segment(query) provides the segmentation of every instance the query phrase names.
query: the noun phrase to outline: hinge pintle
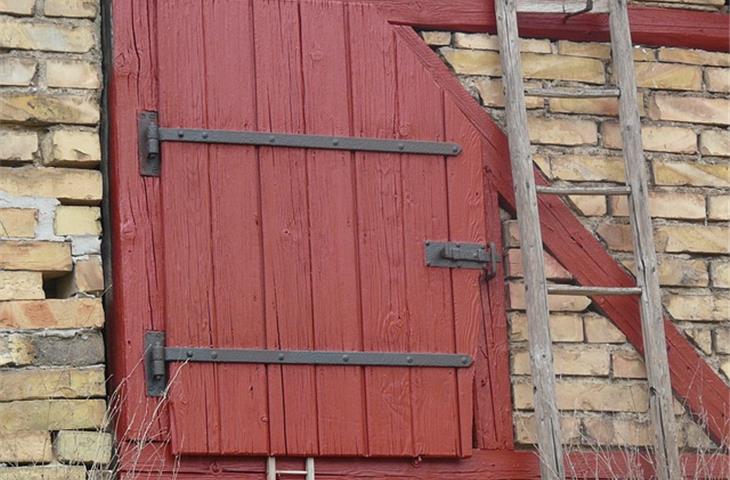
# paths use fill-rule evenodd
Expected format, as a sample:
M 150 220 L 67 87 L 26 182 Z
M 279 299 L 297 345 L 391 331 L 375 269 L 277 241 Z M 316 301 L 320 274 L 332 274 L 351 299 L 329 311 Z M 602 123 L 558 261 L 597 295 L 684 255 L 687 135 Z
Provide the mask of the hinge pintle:
M 140 113 L 138 119 L 139 153 L 140 175 L 145 176 L 160 176 L 161 167 L 160 148 L 160 142 L 157 112 L 145 111 Z
M 158 397 L 163 395 L 167 385 L 166 363 L 165 356 L 165 336 L 164 332 L 154 331 L 145 332 L 144 341 L 144 362 L 147 391 L 148 396 Z

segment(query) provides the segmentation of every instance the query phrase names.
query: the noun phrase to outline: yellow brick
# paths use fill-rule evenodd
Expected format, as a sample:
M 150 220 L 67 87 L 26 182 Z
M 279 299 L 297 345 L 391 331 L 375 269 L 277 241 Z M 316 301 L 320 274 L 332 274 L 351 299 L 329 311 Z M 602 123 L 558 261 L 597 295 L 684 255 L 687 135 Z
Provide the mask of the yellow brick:
M 13 467 L 0 469 L 0 480 L 86 480 L 86 468 L 83 466 L 69 466 L 49 465 L 47 466 L 35 466 Z
M 10 301 L 0 303 L 0 328 L 19 329 L 58 328 L 101 328 L 104 323 L 104 315 L 100 299 L 80 298 L 78 299 L 54 299 L 31 301 Z
M 614 116 L 618 115 L 618 100 L 615 98 L 599 98 L 595 99 L 575 98 L 551 98 L 549 101 L 549 108 L 551 112 L 564 113 L 573 113 Z
M 441 31 L 422 31 L 421 34 L 422 37 L 427 44 L 433 46 L 445 46 L 450 44 L 451 40 L 451 32 Z
M 661 218 L 690 219 L 705 219 L 705 199 L 703 195 L 694 193 L 664 192 L 649 192 L 649 208 L 651 216 Z M 609 201 L 612 207 L 614 216 L 628 216 L 628 202 L 626 197 L 622 197 L 612 196 Z
M 24 241 L 0 241 L 0 269 L 13 270 L 23 270 L 49 272 L 62 272 L 71 271 L 72 266 L 71 259 L 71 249 L 69 243 Z
M 504 96 L 503 85 L 501 79 L 495 79 L 484 77 L 476 79 L 474 84 L 481 97 L 482 102 L 485 106 L 500 107 L 504 107 Z M 544 103 L 543 98 L 532 96 L 525 96 L 526 108 L 531 109 L 542 108 Z M 528 82 L 525 87 L 534 86 L 538 84 L 532 84 Z
M 28 22 L 12 19 L 5 19 L 0 21 L 0 48 L 30 50 L 41 50 L 61 52 L 86 53 L 95 46 L 94 27 L 90 21 L 74 26 L 69 26 L 52 23 L 40 22 Z
M 705 71 L 705 81 L 708 91 L 715 92 L 730 92 L 730 70 L 726 68 L 707 68 Z
M 553 257 L 549 253 L 544 253 L 544 261 L 546 277 L 549 279 L 558 280 L 569 280 L 574 277 Z M 523 274 L 521 251 L 518 249 L 510 249 L 508 253 L 508 272 L 508 276 L 512 277 L 521 278 Z
M 648 408 L 648 393 L 645 385 L 635 384 L 624 384 L 600 383 L 585 381 L 575 381 L 567 382 L 563 381 L 556 384 L 556 398 L 559 410 L 576 410 L 618 412 L 645 412 Z M 514 407 L 521 410 L 533 408 L 533 394 L 532 384 L 514 384 Z
M 717 253 L 726 254 L 730 253 L 730 231 L 727 227 L 696 225 L 661 225 L 656 228 L 655 240 L 658 251 L 674 252 L 703 253 Z
M 94 89 L 100 87 L 99 76 L 96 64 L 88 62 L 83 62 L 56 60 L 49 60 L 46 64 L 46 76 L 48 87 L 61 87 L 87 89 Z
M 715 333 L 715 344 L 717 352 L 725 354 L 730 354 L 730 328 L 723 328 L 721 329 L 716 329 L 714 333 Z
M 588 297 L 582 296 L 558 295 L 550 295 L 548 298 L 549 309 L 554 312 L 563 312 L 567 311 L 572 312 L 578 312 L 586 309 L 590 305 L 591 301 Z M 525 310 L 526 304 L 524 294 L 524 285 L 516 283 L 509 283 L 509 288 L 510 308 L 516 310 Z
M 553 342 L 583 342 L 583 322 L 581 316 L 577 314 L 561 314 L 551 313 L 549 319 L 549 325 L 551 336 Z M 514 341 L 526 341 L 528 337 L 527 334 L 527 318 L 525 314 L 521 312 L 510 312 L 511 338 Z
M 555 373 L 561 375 L 588 376 L 608 376 L 610 367 L 609 354 L 608 350 L 593 348 L 579 348 L 553 347 L 553 357 Z M 516 375 L 529 375 L 531 370 L 528 351 L 521 350 L 514 353 L 512 357 L 512 373 Z
M 556 55 L 547 55 L 531 53 L 526 53 L 521 55 L 523 73 L 526 78 L 553 80 L 576 81 L 597 84 L 603 84 L 606 80 L 603 61 L 587 58 Z
M 454 37 L 455 47 L 471 49 L 492 50 L 497 51 L 499 50 L 498 36 L 480 33 L 473 34 L 467 33 L 455 33 Z M 525 39 L 523 38 L 519 40 L 520 52 L 543 53 L 551 53 L 551 46 L 549 40 L 537 39 Z
M 49 432 L 19 432 L 14 434 L 0 437 L 0 462 L 17 464 L 20 463 L 42 463 L 51 462 L 53 458 L 52 446 Z
M 33 12 L 33 8 L 36 0 L 0 0 L 0 12 L 13 14 L 20 15 L 31 15 Z
M 60 431 L 54 442 L 54 449 L 60 461 L 70 463 L 92 463 L 96 465 L 108 464 L 111 459 L 112 447 L 112 441 L 111 434 L 103 432 L 69 431 Z
M 724 374 L 726 378 L 730 379 L 730 359 L 724 360 L 729 357 L 723 357 L 723 361 L 720 365 L 720 371 Z
M 700 152 L 705 155 L 722 156 L 730 156 L 730 132 L 722 130 L 703 130 L 700 135 Z
M 34 94 L 14 93 L 0 94 L 0 120 L 15 122 L 42 123 L 62 123 L 94 125 L 98 123 L 100 118 L 99 101 L 92 97 L 73 94 L 61 94 L 55 95 L 38 93 Z
M 7 57 L 5 58 L 0 58 L 0 85 L 5 86 L 25 86 L 30 85 L 36 71 L 37 64 L 35 60 L 20 58 Z
M 454 70 L 458 74 L 486 75 L 497 76 L 501 75 L 500 57 L 498 52 L 488 51 L 457 49 L 445 47 L 438 50 L 447 62 Z
M 632 378 L 641 379 L 646 378 L 646 371 L 642 357 L 635 351 L 616 351 L 611 354 L 612 364 L 613 376 L 617 378 Z
M 71 201 L 75 203 L 94 204 L 100 204 L 102 193 L 102 180 L 101 173 L 97 171 L 59 168 L 16 168 L 0 167 L 0 190 L 12 195 L 21 196 L 32 195 L 42 197 L 50 197 L 57 198 L 62 201 Z
M 0 270 L 0 301 L 9 300 L 28 300 L 43 299 L 45 296 L 43 288 L 43 281 L 41 272 L 5 271 Z
M 551 163 L 553 176 L 558 179 L 572 181 L 599 181 L 624 182 L 624 163 L 622 158 L 597 155 L 559 155 L 552 159 Z
M 637 86 L 646 88 L 659 89 L 682 90 L 701 90 L 702 84 L 702 70 L 698 67 L 680 64 L 649 62 L 635 62 L 635 67 Z
M 576 42 L 561 40 L 557 42 L 558 54 L 565 55 L 605 59 L 609 59 L 611 56 L 611 50 L 610 45 L 606 43 Z
M 27 336 L 16 334 L 0 335 L 0 367 L 11 366 L 24 366 L 32 364 L 35 359 L 36 353 L 36 348 Z
M 105 393 L 105 376 L 102 366 L 93 368 L 79 369 L 62 368 L 58 369 L 16 369 L 0 371 L 0 401 L 7 401 L 52 398 L 74 398 L 103 397 Z
M 64 277 L 58 282 L 56 295 L 62 298 L 67 298 L 72 296 L 79 292 L 92 293 L 101 292 L 104 288 L 104 281 L 101 260 L 97 255 L 89 258 L 76 261 L 74 267 L 72 274 Z
M 587 314 L 584 319 L 586 341 L 589 343 L 625 343 L 626 338 L 620 330 L 608 319 L 596 314 Z
M 665 306 L 674 319 L 678 320 L 695 321 L 720 322 L 730 320 L 730 298 L 726 296 L 718 294 L 713 295 L 695 294 L 681 295 L 683 294 L 668 294 L 664 301 Z
M 684 331 L 694 344 L 704 353 L 708 355 L 712 355 L 712 332 L 710 329 L 702 328 L 695 329 L 688 329 Z
M 8 130 L 4 129 L 0 131 L 0 160 L 6 160 L 24 162 L 32 161 L 35 153 L 38 149 L 38 138 L 36 133 L 28 131 Z
M 44 5 L 44 13 L 46 16 L 53 17 L 59 16 L 61 17 L 92 18 L 96 16 L 97 6 L 98 2 L 95 0 L 45 0 Z
M 602 223 L 596 230 L 599 235 L 611 250 L 620 251 L 633 251 L 633 238 L 630 226 L 626 224 Z
M 591 417 L 584 419 L 585 431 L 590 441 L 603 445 L 636 446 L 649 446 L 653 445 L 653 437 L 651 425 L 647 421 L 643 421 L 632 419 L 625 419 L 613 417 Z
M 697 137 L 692 129 L 679 127 L 665 126 L 644 126 L 642 129 L 642 137 L 644 149 L 648 151 L 654 151 L 676 153 L 693 153 L 697 151 Z M 614 149 L 622 149 L 623 145 L 618 124 L 614 123 L 603 123 L 601 127 L 602 143 L 604 147 Z
M 730 125 L 730 99 L 717 98 L 685 97 L 657 94 L 650 98 L 648 111 L 649 117 L 655 120 L 664 120 L 682 122 L 707 124 Z
M 679 256 L 663 255 L 658 258 L 658 270 L 660 285 L 667 286 L 703 287 L 708 285 L 709 281 L 707 266 L 703 260 L 699 259 L 684 258 Z M 635 274 L 634 263 L 634 259 L 622 261 L 622 263 Z
M 653 163 L 654 178 L 657 185 L 682 185 L 697 186 L 720 187 L 730 187 L 730 164 L 716 163 L 683 162 L 656 160 L 651 163 Z
M 730 288 L 730 261 L 724 260 L 713 260 L 710 265 L 710 271 L 711 273 L 713 286 L 720 288 Z
M 37 210 L 33 209 L 9 208 L 0 208 L 0 237 L 16 237 L 31 238 L 35 236 L 37 221 Z
M 607 211 L 606 204 L 606 197 L 602 196 L 594 196 L 574 195 L 568 197 L 578 210 L 579 213 L 584 216 L 600 216 L 605 215 Z
M 542 144 L 572 145 L 597 144 L 597 127 L 594 121 L 556 118 L 528 117 L 528 127 L 531 141 L 535 143 Z
M 43 151 L 44 163 L 48 165 L 59 166 L 93 166 L 99 163 L 101 157 L 101 153 L 99 136 L 96 132 L 63 129 L 57 130 L 48 135 L 43 143 Z
M 101 213 L 100 208 L 96 207 L 74 206 L 59 206 L 56 210 L 56 214 L 54 224 L 54 230 L 57 235 L 101 235 Z
M 711 52 L 699 50 L 695 50 L 675 48 L 660 48 L 658 55 L 659 61 L 675 62 L 700 65 L 723 66 L 730 66 L 730 54 L 719 52 Z
M 730 195 L 716 195 L 708 197 L 708 218 L 712 220 L 730 220 Z
M 99 428 L 104 425 L 105 418 L 106 402 L 102 399 L 93 399 L 91 400 L 37 400 L 6 402 L 0 404 L 0 434 L 9 434 L 21 431 L 28 431 Z
M 536 427 L 533 415 L 518 414 L 514 415 L 515 437 L 516 442 L 522 444 L 534 444 L 537 442 L 536 435 Z M 561 415 L 559 420 L 560 426 L 561 440 L 563 444 L 581 444 L 580 419 L 567 415 Z

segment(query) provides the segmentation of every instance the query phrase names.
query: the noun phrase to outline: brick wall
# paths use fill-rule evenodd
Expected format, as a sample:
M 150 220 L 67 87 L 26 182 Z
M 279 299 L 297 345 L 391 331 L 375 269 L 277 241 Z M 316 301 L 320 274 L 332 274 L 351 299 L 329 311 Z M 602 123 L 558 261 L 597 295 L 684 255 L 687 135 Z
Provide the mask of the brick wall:
M 635 55 L 648 172 L 651 180 L 651 209 L 655 230 L 665 308 L 701 354 L 730 384 L 730 197 L 730 55 L 672 48 L 636 48 Z M 647 418 L 647 393 L 644 365 L 639 355 L 614 326 L 592 308 L 589 297 L 551 297 L 555 366 L 559 376 L 557 390 L 559 407 L 563 410 L 565 440 L 577 444 L 647 445 L 652 441 Z M 624 180 L 617 119 L 617 99 L 527 98 L 529 125 L 537 164 L 555 183 L 615 183 Z M 523 67 L 528 86 L 606 85 L 611 83 L 610 47 L 606 44 L 528 39 L 522 41 Z M 479 34 L 423 32 L 425 38 L 498 122 L 503 122 L 503 97 L 496 37 Z M 504 214 L 504 229 L 509 279 L 512 378 L 516 437 L 522 443 L 534 442 L 531 414 L 532 405 L 523 292 L 520 286 L 521 269 L 516 220 Z M 625 198 L 593 196 L 571 198 L 572 206 L 582 220 L 628 268 L 632 267 L 631 241 Z M 682 427 L 680 443 L 704 449 L 712 444 L 678 403 L 676 409 Z M 566 282 L 572 278 L 553 258 L 546 258 L 550 280 Z
M 100 254 L 102 177 L 99 171 L 100 153 L 99 135 L 101 68 L 99 7 L 96 0 L 0 0 L 0 479 L 45 479 L 72 480 L 103 477 L 102 469 L 111 456 L 111 436 L 105 432 L 106 416 L 104 350 L 101 330 L 104 318 L 100 297 L 104 288 Z

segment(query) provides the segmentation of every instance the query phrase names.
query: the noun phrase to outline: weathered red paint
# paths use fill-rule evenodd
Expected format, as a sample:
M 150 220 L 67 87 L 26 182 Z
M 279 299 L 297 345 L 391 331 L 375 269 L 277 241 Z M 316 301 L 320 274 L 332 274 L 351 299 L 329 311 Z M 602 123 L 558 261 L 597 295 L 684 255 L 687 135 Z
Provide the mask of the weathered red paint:
M 651 46 L 663 46 L 693 48 L 717 51 L 730 51 L 730 33 L 728 15 L 724 13 L 676 9 L 646 7 L 638 5 L 628 5 L 633 43 Z M 461 31 L 496 33 L 494 0 L 418 0 L 369 0 L 379 6 L 390 22 L 414 27 Z M 521 36 L 581 41 L 609 41 L 609 30 L 607 14 L 584 14 L 569 18 L 558 14 L 525 14 L 517 15 Z
M 143 110 L 160 110 L 162 125 L 183 122 L 213 128 L 248 128 L 371 136 L 432 136 L 460 141 L 467 155 L 482 158 L 489 175 L 481 175 L 477 164 L 438 167 L 445 182 L 439 186 L 448 207 L 440 213 L 450 219 L 443 236 L 500 242 L 497 202 L 513 209 L 506 138 L 409 27 L 389 27 L 371 7 L 330 2 L 300 9 L 281 1 L 273 10 L 268 2 L 216 2 L 202 15 L 199 2 L 114 1 L 114 51 L 110 90 L 110 166 L 114 276 L 113 320 L 109 322 L 110 363 L 122 402 L 117 429 L 123 439 L 170 439 L 178 453 L 275 453 L 319 451 L 334 455 L 361 452 L 414 455 L 421 447 L 368 435 L 388 425 L 420 435 L 412 426 L 428 420 L 429 405 L 417 405 L 400 424 L 398 416 L 377 416 L 363 406 L 383 400 L 371 389 L 407 385 L 396 371 L 368 368 L 362 377 L 314 367 L 198 366 L 180 372 L 177 394 L 193 403 L 175 402 L 172 412 L 145 396 L 141 365 L 143 331 L 167 330 L 171 344 L 178 339 L 203 345 L 308 348 L 315 343 L 330 348 L 362 348 L 342 317 L 329 314 L 333 310 L 354 312 L 360 320 L 369 310 L 421 298 L 408 287 L 425 281 L 421 272 L 394 273 L 387 286 L 365 283 L 392 263 L 376 263 L 353 280 L 322 276 L 320 294 L 297 278 L 323 274 L 303 261 L 297 274 L 286 276 L 288 259 L 308 258 L 308 248 L 281 240 L 258 249 L 258 238 L 275 236 L 285 223 L 308 237 L 331 240 L 337 258 L 378 254 L 386 237 L 357 242 L 353 254 L 336 212 L 303 222 L 313 205 L 327 206 L 329 191 L 310 196 L 295 187 L 317 181 L 350 197 L 359 220 L 348 234 L 394 225 L 405 239 L 426 218 L 405 220 L 403 207 L 366 203 L 367 195 L 386 186 L 391 194 L 419 198 L 434 195 L 419 183 L 383 182 L 389 160 L 383 155 L 299 152 L 224 146 L 164 145 L 163 180 L 138 176 L 136 153 L 136 114 Z M 465 412 L 475 410 L 476 451 L 470 460 L 427 460 L 419 466 L 400 460 L 319 460 L 318 475 L 353 478 L 397 476 L 408 478 L 537 478 L 537 462 L 531 453 L 513 451 L 503 276 L 502 268 L 488 285 L 465 272 L 435 273 L 455 289 L 430 295 L 451 303 L 456 350 L 478 347 L 474 395 L 468 394 L 472 374 L 461 371 L 455 379 L 425 374 L 416 384 L 427 394 L 449 381 L 458 394 L 448 400 L 460 421 L 435 425 L 459 440 L 441 445 L 442 436 L 424 448 L 441 455 L 468 455 L 471 448 L 471 422 Z M 632 281 L 559 200 L 548 198 L 541 201 L 547 248 L 581 281 L 624 285 Z M 669 323 L 670 364 L 675 390 L 694 413 L 709 418 L 709 433 L 717 439 L 728 434 L 728 388 Z M 412 10 L 410 2 L 376 2 L 396 22 L 445 28 L 487 29 L 475 1 L 433 3 L 433 23 L 422 23 L 423 10 Z M 693 25 L 694 40 L 687 40 L 682 22 L 667 29 L 633 11 L 634 35 L 665 29 L 659 38 L 667 44 L 716 49 L 718 16 L 708 16 L 702 30 Z M 241 475 L 262 475 L 262 460 L 203 460 L 185 456 L 179 467 L 193 477 L 225 478 L 228 464 Z M 640 350 L 638 308 L 631 299 L 595 299 Z M 300 75 L 275 75 L 269 56 L 306 55 Z M 559 34 L 550 18 L 536 35 L 593 40 L 587 26 Z M 324 323 L 313 332 L 297 321 L 283 327 L 272 320 L 288 311 L 311 316 L 304 324 Z M 581 454 L 578 476 L 604 478 L 595 472 L 598 457 Z M 262 292 L 273 287 L 296 293 L 302 304 L 279 298 L 264 303 Z M 325 417 L 313 416 L 309 406 L 321 399 L 341 404 Z M 419 159 L 405 159 L 401 166 L 412 175 L 429 175 Z M 356 399 L 338 386 L 350 383 L 364 385 L 371 394 Z M 260 316 L 260 329 L 245 327 L 234 319 L 240 314 Z M 253 395 L 243 399 L 241 385 L 267 385 L 264 397 Z M 409 107 L 403 111 L 381 110 L 384 94 Z M 428 324 L 436 334 L 417 339 L 424 345 L 441 340 L 441 323 Z M 291 416 L 301 423 L 278 422 L 286 408 L 302 408 Z M 712 468 L 708 478 L 727 476 L 727 461 Z M 341 435 L 344 417 L 363 419 L 347 426 L 357 434 Z M 184 49 L 186 55 L 160 56 L 157 48 Z M 612 457 L 613 472 L 628 472 L 633 468 Z M 215 287 L 240 283 L 244 296 Z M 171 454 L 162 446 L 155 459 L 166 466 Z M 343 42 L 319 41 L 331 34 L 351 41 L 346 52 Z M 348 117 L 338 117 L 348 99 L 374 99 L 351 103 Z M 362 293 L 355 307 L 344 297 L 359 288 Z M 177 298 L 195 298 L 194 315 Z M 411 92 L 397 87 L 418 81 L 425 85 Z M 139 460 L 122 456 L 121 469 L 128 469 Z M 266 181 L 275 188 L 266 195 L 259 186 Z M 690 469 L 701 465 L 696 457 L 687 456 Z M 246 46 L 252 43 L 266 49 L 259 55 Z M 323 171 L 308 165 L 319 162 L 332 167 Z M 255 213 L 269 204 L 271 217 Z M 291 33 L 302 18 L 302 36 Z M 244 243 L 247 256 L 232 255 Z M 440 124 L 425 121 L 435 111 Z M 388 347 L 375 341 L 362 347 Z M 313 115 L 321 101 L 324 115 Z M 337 62 L 352 62 L 349 70 Z M 210 185 L 195 180 L 210 177 Z M 230 62 L 230 49 L 239 60 Z M 186 219 L 178 214 L 193 209 Z M 209 252 L 203 259 L 195 251 Z

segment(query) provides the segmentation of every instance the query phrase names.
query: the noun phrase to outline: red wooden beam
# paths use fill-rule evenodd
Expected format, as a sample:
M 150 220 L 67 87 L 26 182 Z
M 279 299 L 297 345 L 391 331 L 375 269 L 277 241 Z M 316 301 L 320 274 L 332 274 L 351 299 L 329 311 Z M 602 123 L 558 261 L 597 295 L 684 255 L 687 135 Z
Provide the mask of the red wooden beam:
M 730 16 L 726 13 L 647 7 L 629 5 L 629 14 L 634 43 L 651 46 L 664 46 L 694 48 L 715 51 L 730 51 Z M 369 0 L 379 4 L 386 17 L 393 23 L 422 28 L 475 32 L 496 33 L 496 23 L 493 0 Z M 609 31 L 607 14 L 593 14 L 589 13 L 568 18 L 559 14 L 519 14 L 520 31 L 522 36 L 580 41 L 609 41 Z
M 390 478 L 420 480 L 434 480 L 447 478 L 453 480 L 535 480 L 539 479 L 539 467 L 536 452 L 529 450 L 475 450 L 473 456 L 467 459 L 428 459 L 421 461 L 412 459 L 342 458 L 317 458 L 315 462 L 316 478 L 381 479 Z M 168 478 L 164 475 L 175 473 L 178 478 L 212 478 L 261 479 L 265 470 L 265 459 L 260 457 L 236 458 L 226 458 L 186 457 L 183 461 L 171 455 L 166 445 L 162 443 L 137 444 L 125 442 L 120 445 L 118 458 L 121 472 L 126 472 L 125 479 Z M 572 478 L 598 479 L 653 478 L 654 472 L 650 457 L 644 452 L 614 451 L 586 451 L 574 451 L 565 457 L 566 474 Z M 698 479 L 726 479 L 730 473 L 730 457 L 724 454 L 684 454 L 681 458 L 685 478 Z M 277 459 L 277 468 L 282 469 L 302 469 L 303 459 Z
M 624 287 L 635 286 L 635 279 L 611 256 L 597 239 L 585 228 L 572 211 L 560 198 L 553 196 L 540 196 L 539 203 L 543 240 L 548 251 L 573 274 L 579 284 Z M 713 440 L 725 445 L 730 435 L 730 389 L 719 376 L 702 358 L 669 319 L 665 318 L 666 335 L 672 385 L 675 392 L 693 415 L 707 424 L 707 432 Z M 431 72 L 435 81 L 452 96 L 464 113 L 481 133 L 489 150 L 485 156 L 485 167 L 501 198 L 505 208 L 513 213 L 515 207 L 507 138 L 493 120 L 473 99 L 434 52 L 425 44 L 413 29 L 401 25 L 398 31 Z M 639 352 L 643 351 L 639 305 L 637 298 L 613 296 L 609 297 L 595 297 L 594 301 L 626 336 L 628 340 Z M 535 168 L 538 184 L 547 185 L 547 179 Z

